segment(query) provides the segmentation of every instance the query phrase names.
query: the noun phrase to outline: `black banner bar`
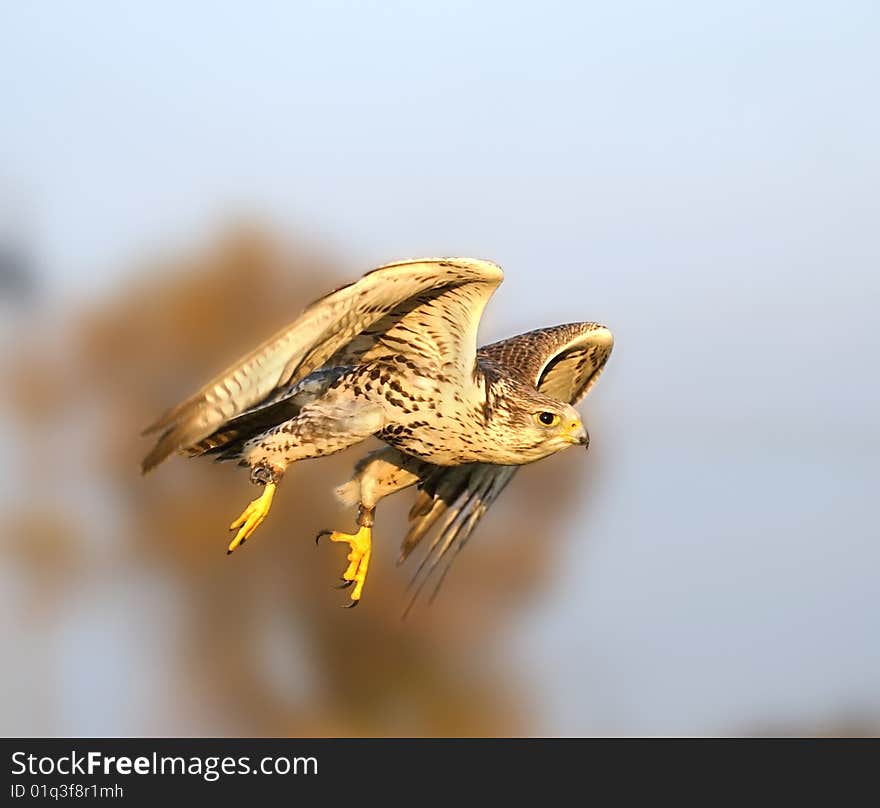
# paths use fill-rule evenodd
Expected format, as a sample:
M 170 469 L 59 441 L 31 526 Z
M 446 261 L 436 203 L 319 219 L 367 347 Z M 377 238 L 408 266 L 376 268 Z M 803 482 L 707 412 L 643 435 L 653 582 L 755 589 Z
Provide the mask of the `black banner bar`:
M 6 782 L 2 792 L 4 805 L 25 805 L 37 799 L 65 803 L 95 800 L 139 804 L 164 798 L 242 800 L 277 798 L 294 801 L 317 798 L 358 804 L 363 796 L 384 799 L 396 794 L 417 802 L 443 792 L 473 797 L 473 785 L 489 789 L 494 802 L 503 795 L 521 796 L 523 787 L 544 789 L 548 795 L 587 795 L 611 789 L 616 798 L 646 789 L 694 788 L 712 774 L 715 787 L 727 791 L 746 785 L 759 771 L 765 788 L 773 781 L 784 781 L 785 788 L 806 783 L 828 767 L 829 758 L 846 767 L 851 777 L 860 763 L 867 763 L 866 771 L 875 771 L 880 742 L 840 741 L 730 740 L 569 739 L 9 739 L 0 741 Z

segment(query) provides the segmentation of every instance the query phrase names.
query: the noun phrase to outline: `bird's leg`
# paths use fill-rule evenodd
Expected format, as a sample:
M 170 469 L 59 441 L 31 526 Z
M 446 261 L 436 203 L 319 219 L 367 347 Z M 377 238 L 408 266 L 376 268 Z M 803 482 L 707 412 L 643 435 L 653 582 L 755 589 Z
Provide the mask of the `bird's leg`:
M 362 503 L 359 507 L 357 521 L 359 528 L 355 534 L 349 534 L 326 530 L 320 532 L 316 540 L 327 534 L 332 542 L 346 542 L 350 548 L 347 559 L 350 563 L 342 575 L 343 584 L 341 588 L 355 584 L 351 596 L 350 608 L 357 605 L 361 598 L 371 555 L 371 536 L 374 519 L 374 507 L 367 508 Z
M 280 475 L 273 470 L 260 465 L 253 469 L 251 477 L 253 482 L 264 485 L 263 494 L 251 501 L 239 517 L 231 523 L 229 529 L 238 531 L 228 547 L 227 554 L 232 553 L 237 547 L 245 542 L 265 519 L 271 507 L 275 491 Z

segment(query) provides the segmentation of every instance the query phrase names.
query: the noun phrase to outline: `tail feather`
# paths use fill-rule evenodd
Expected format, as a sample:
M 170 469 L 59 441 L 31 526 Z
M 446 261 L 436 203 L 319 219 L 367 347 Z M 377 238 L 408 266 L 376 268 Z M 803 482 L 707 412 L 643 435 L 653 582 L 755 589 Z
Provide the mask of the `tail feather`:
M 323 394 L 331 383 L 345 372 L 347 368 L 332 368 L 317 371 L 292 388 L 277 391 L 261 403 L 225 422 L 206 436 L 202 409 L 189 400 L 168 411 L 142 433 L 146 435 L 164 429 L 155 446 L 142 463 L 142 472 L 146 473 L 175 451 L 180 451 L 190 457 L 217 453 L 220 459 L 234 459 L 238 457 L 245 442 L 265 430 L 297 416 L 303 407 Z

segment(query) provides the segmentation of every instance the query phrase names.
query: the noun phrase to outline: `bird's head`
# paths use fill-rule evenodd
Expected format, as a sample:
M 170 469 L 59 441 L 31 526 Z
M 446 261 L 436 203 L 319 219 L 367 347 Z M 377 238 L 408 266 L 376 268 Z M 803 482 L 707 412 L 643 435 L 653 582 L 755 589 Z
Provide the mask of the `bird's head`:
M 553 454 L 572 445 L 589 446 L 589 435 L 577 410 L 570 405 L 546 396 L 524 385 L 519 389 L 511 390 L 505 406 L 499 407 L 499 416 L 505 423 L 500 431 L 503 436 L 499 449 L 514 454 L 517 459 L 508 462 L 518 464 L 531 462 Z

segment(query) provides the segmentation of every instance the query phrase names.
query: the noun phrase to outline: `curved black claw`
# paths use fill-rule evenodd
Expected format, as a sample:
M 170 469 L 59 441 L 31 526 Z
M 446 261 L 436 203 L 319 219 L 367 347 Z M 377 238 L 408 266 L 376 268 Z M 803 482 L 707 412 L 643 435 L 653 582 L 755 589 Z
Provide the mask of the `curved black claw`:
M 345 589 L 351 586 L 355 582 L 351 580 L 347 580 L 343 579 L 342 583 L 334 585 L 334 589 Z
M 318 532 L 315 538 L 316 545 L 318 545 L 320 540 L 323 536 L 332 535 L 332 531 L 324 529 Z
M 355 607 L 359 604 L 360 600 L 352 600 L 349 604 L 341 606 L 343 607 L 341 608 L 351 609 Z

